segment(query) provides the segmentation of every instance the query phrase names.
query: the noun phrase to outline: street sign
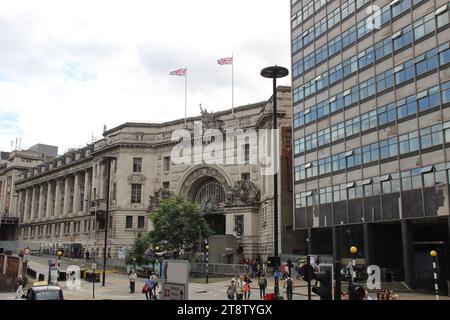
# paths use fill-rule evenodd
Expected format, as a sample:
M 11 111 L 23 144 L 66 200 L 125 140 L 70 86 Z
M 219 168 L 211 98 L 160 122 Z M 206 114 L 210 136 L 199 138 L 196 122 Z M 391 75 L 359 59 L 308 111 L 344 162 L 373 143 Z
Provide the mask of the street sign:
M 162 260 L 162 267 L 160 271 L 161 297 L 164 300 L 188 300 L 188 293 L 190 265 L 189 261 L 183 260 Z
M 92 263 L 92 269 L 95 270 L 97 269 L 97 264 L 96 263 Z
M 26 255 L 30 255 L 31 252 L 30 247 L 29 249 L 28 247 L 24 249 L 24 254 Z
M 186 298 L 186 285 L 182 284 L 167 283 L 167 281 L 164 286 L 164 300 L 185 300 Z

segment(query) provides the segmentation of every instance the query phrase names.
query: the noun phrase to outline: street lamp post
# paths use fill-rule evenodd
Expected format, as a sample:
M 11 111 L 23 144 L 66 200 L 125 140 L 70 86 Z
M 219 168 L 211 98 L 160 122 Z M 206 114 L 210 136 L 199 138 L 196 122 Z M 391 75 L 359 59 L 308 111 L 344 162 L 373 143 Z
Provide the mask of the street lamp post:
M 208 241 L 209 240 L 205 239 L 205 254 L 206 264 L 205 281 L 207 284 L 209 279 L 208 279 L 209 259 L 209 248 Z
M 356 246 L 351 246 L 350 248 L 350 252 L 352 256 L 352 266 L 351 273 L 349 279 L 350 279 L 349 292 L 349 298 L 350 300 L 354 300 L 355 299 L 354 292 L 354 284 L 356 276 L 355 265 L 356 267 L 356 257 L 357 251 L 358 251 Z
M 106 188 L 107 192 L 106 193 L 106 203 L 105 224 L 105 236 L 104 240 L 103 261 L 103 269 L 102 286 L 105 286 L 106 271 L 107 255 L 107 241 L 108 231 L 109 225 L 108 227 L 109 217 L 109 213 L 110 191 L 111 169 L 111 160 L 116 158 L 112 156 L 107 156 L 103 158 L 106 160 L 108 164 L 107 169 L 107 184 Z
M 278 150 L 278 137 L 277 134 L 273 145 L 274 173 L 274 182 L 273 180 L 274 188 L 274 254 L 275 258 L 274 265 L 274 270 L 277 270 L 278 266 L 279 245 L 278 240 L 278 174 L 278 160 L 277 158 L 279 153 Z M 281 78 L 287 76 L 289 73 L 288 69 L 276 65 L 274 66 L 267 67 L 261 70 L 261 76 L 267 78 L 271 78 L 273 81 L 273 94 L 272 98 L 273 110 L 273 114 L 272 118 L 273 124 L 273 128 L 276 134 L 277 126 L 277 95 L 276 86 L 277 88 L 276 79 Z M 278 282 L 275 285 L 275 292 L 278 292 Z
M 271 78 L 273 81 L 273 95 L 272 99 L 273 109 L 273 114 L 272 118 L 273 124 L 273 129 L 277 131 L 277 102 L 276 79 L 284 77 L 288 75 L 289 73 L 288 69 L 274 65 L 276 66 L 267 67 L 261 70 L 261 76 L 267 78 Z M 274 157 L 274 189 L 274 253 L 276 259 L 279 253 L 278 246 L 278 182 L 277 157 Z M 274 150 L 273 154 L 277 155 L 276 151 L 278 151 L 278 141 L 275 141 L 273 150 Z M 275 268 L 278 261 L 277 258 L 275 262 Z
M 437 271 L 436 258 L 438 254 L 437 253 L 434 249 L 430 253 L 431 258 L 432 256 L 433 262 L 433 274 L 434 278 L 435 296 L 436 300 L 439 300 L 439 291 L 438 280 Z

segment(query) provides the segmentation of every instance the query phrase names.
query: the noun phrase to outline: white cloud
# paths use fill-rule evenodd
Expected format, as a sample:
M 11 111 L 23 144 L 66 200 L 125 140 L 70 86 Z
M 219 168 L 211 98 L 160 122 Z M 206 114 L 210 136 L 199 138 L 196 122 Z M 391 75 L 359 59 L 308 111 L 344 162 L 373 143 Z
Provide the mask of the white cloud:
M 23 148 L 40 142 L 58 145 L 61 152 L 72 146 L 86 145 L 92 134 L 99 136 L 105 123 L 109 129 L 126 121 L 144 121 L 159 122 L 184 117 L 184 78 L 167 75 L 171 71 L 187 65 L 189 72 L 188 115 L 197 115 L 199 102 L 209 110 L 217 111 L 230 108 L 230 66 L 218 66 L 216 59 L 235 54 L 235 105 L 257 102 L 269 98 L 271 94 L 271 82 L 258 76 L 260 69 L 273 63 L 290 67 L 289 0 L 228 0 L 118 1 L 61 1 L 55 0 L 3 2 L 0 8 L 0 113 L 17 114 L 17 132 L 22 134 Z M 0 150 L 9 150 L 11 137 L 1 133 Z M 279 84 L 289 84 L 290 80 L 287 76 Z

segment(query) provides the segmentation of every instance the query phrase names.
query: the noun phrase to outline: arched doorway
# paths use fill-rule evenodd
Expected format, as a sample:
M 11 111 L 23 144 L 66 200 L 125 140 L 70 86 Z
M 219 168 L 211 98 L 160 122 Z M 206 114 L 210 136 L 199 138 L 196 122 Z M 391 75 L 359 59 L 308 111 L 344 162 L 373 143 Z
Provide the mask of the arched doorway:
M 205 219 L 209 225 L 216 235 L 225 235 L 225 217 L 223 213 L 220 209 L 221 204 L 225 203 L 225 193 L 223 188 L 221 184 L 214 178 L 208 177 L 208 179 L 202 179 L 204 180 L 200 186 L 195 191 L 194 202 L 198 204 L 203 214 Z

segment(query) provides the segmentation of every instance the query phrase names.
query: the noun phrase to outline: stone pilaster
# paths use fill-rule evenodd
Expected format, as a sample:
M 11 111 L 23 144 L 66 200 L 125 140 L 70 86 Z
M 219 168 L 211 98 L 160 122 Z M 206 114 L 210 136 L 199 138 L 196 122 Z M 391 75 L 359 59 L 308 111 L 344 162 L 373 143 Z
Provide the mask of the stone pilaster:
M 16 204 L 16 214 L 15 216 L 23 219 L 23 212 L 22 208 L 23 196 L 23 192 L 22 189 L 19 193 L 18 202 Z

